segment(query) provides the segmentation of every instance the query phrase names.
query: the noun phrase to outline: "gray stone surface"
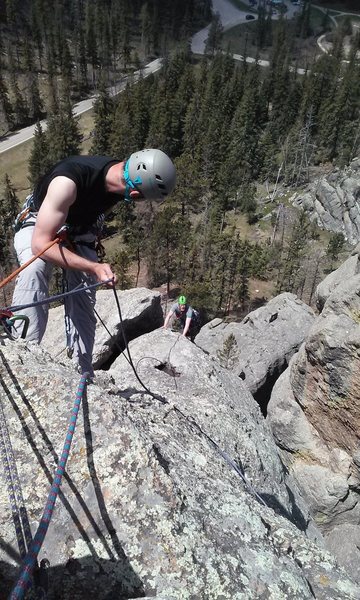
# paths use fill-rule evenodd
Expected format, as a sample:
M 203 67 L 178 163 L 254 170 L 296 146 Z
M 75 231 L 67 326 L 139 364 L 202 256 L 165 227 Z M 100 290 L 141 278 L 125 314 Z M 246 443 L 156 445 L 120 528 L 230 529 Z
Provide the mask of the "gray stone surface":
M 123 291 L 117 291 L 126 339 L 128 340 L 161 326 L 163 322 L 163 314 L 160 301 L 161 293 L 144 288 L 136 288 Z M 119 354 L 119 347 L 121 351 L 124 346 L 123 336 L 121 332 L 120 319 L 113 291 L 109 289 L 97 290 L 96 310 L 104 324 L 97 320 L 93 358 L 93 364 L 96 369 L 100 368 L 115 354 Z M 66 342 L 64 318 L 64 310 L 62 306 L 51 309 L 47 330 L 41 344 L 51 355 L 71 365 L 71 361 L 67 358 L 65 350 Z
M 304 192 L 296 196 L 294 204 L 302 208 L 309 213 L 311 219 L 316 221 L 320 227 L 333 232 L 342 233 L 349 243 L 354 244 L 360 241 L 360 172 L 359 159 L 353 161 L 347 169 L 340 171 L 335 171 L 328 175 L 310 184 Z
M 304 599 L 343 600 L 360 598 L 360 589 L 325 550 L 303 535 L 306 529 L 315 537 L 316 529 L 308 527 L 309 517 L 296 490 L 285 485 L 284 472 L 268 427 L 251 395 L 241 381 L 187 340 L 167 330 L 159 329 L 130 342 L 131 359 L 141 380 L 154 395 L 147 394 L 124 357 L 119 357 L 108 373 L 98 373 L 96 384 L 90 385 L 82 406 L 67 469 L 67 474 L 40 556 L 50 559 L 48 600 L 102 600 L 149 597 L 167 600 L 205 598 L 212 600 Z M 13 446 L 31 526 L 34 533 L 43 510 L 51 478 L 61 451 L 79 377 L 36 345 L 1 340 L 0 355 L 1 374 L 0 393 Z M 5 486 L 0 486 L 0 599 L 5 599 L 17 573 L 17 545 Z M 207 436 L 244 470 L 247 486 Z M 256 500 L 252 488 L 266 501 L 267 506 Z
M 360 551 L 358 526 L 360 519 L 359 491 L 360 487 L 359 459 L 360 433 L 358 425 L 360 421 L 359 395 L 360 385 L 360 274 L 342 278 L 337 274 L 323 298 L 327 297 L 321 313 L 311 328 L 305 342 L 292 359 L 289 367 L 281 376 L 274 387 L 268 407 L 268 420 L 288 471 L 296 480 L 305 497 L 312 515 L 329 543 L 329 547 L 359 582 L 359 567 Z M 353 536 L 346 535 L 353 527 Z
M 224 347 L 224 344 L 231 334 L 236 338 L 237 346 L 231 360 L 227 366 L 235 374 L 242 377 L 249 390 L 255 394 L 274 375 L 279 375 L 287 365 L 291 357 L 298 349 L 315 319 L 315 315 L 311 308 L 291 293 L 283 293 L 269 301 L 266 305 L 248 314 L 241 323 L 227 323 L 218 318 L 203 326 L 194 343 L 213 356 L 218 357 Z
M 354 254 L 341 264 L 339 268 L 331 272 L 317 287 L 315 296 L 317 308 L 321 311 L 327 299 L 333 291 L 337 288 L 347 284 L 348 280 L 354 275 L 358 274 L 360 270 L 359 258 L 358 254 Z

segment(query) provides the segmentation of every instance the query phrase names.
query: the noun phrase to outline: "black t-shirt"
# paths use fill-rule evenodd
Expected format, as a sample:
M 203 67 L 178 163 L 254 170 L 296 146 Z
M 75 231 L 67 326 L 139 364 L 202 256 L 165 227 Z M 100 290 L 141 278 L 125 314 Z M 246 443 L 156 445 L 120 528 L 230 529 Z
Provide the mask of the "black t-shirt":
M 119 162 L 119 160 L 104 156 L 74 156 L 62 160 L 49 170 L 36 186 L 33 195 L 33 201 L 35 209 L 39 209 L 47 193 L 48 186 L 53 179 L 58 176 L 64 176 L 69 178 L 76 184 L 77 190 L 76 200 L 70 208 L 66 221 L 69 225 L 86 230 L 86 228 L 94 224 L 100 215 L 110 209 L 122 198 L 117 194 L 107 192 L 105 186 L 105 177 L 110 167 Z

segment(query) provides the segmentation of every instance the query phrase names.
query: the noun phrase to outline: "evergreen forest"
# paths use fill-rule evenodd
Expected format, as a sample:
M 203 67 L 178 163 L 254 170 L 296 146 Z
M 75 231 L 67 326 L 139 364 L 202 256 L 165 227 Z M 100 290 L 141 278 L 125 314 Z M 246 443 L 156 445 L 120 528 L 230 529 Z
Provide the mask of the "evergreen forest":
M 305 2 L 297 19 L 290 24 L 281 17 L 275 26 L 264 9 L 257 21 L 259 48 L 266 43 L 270 53 L 269 68 L 237 60 L 221 48 L 222 28 L 214 15 L 203 58 L 192 55 L 188 41 L 192 33 L 211 20 L 210 3 L 206 0 L 91 0 L 59 0 L 54 10 L 43 0 L 28 3 L 8 0 L 1 16 L 5 42 L 1 48 L 0 103 L 2 120 L 11 130 L 47 116 L 47 131 L 37 124 L 27 177 L 32 185 L 53 162 L 71 154 L 81 153 L 82 133 L 71 109 L 74 101 L 95 89 L 94 124 L 89 152 L 123 158 L 142 147 L 159 147 L 171 156 L 177 167 L 177 185 L 174 193 L 160 209 L 150 206 L 141 211 L 130 205 L 120 204 L 107 226 L 107 237 L 121 231 L 121 242 L 110 247 L 110 258 L 117 268 L 121 288 L 137 285 L 141 272 L 146 271 L 147 286 L 181 289 L 208 319 L 215 315 L 244 314 L 253 304 L 251 281 L 264 282 L 267 293 L 294 292 L 311 304 L 316 286 L 326 270 L 332 268 L 345 243 L 341 235 L 326 237 L 323 250 L 316 242 L 321 234 L 304 214 L 286 210 L 286 199 L 308 182 L 314 172 L 347 166 L 359 153 L 360 114 L 359 37 L 346 20 L 332 32 L 332 50 L 319 56 L 301 75 L 290 63 L 294 41 L 312 35 L 310 17 L 311 2 Z M 0 261 L 7 271 L 12 270 L 11 225 L 19 203 L 8 173 L 0 203 Z M 125 91 L 112 98 L 107 88 L 119 77 L 161 55 L 163 68 L 156 74 L 133 83 L 130 75 Z M 40 73 L 46 81 L 46 96 L 38 87 Z M 18 89 L 19 72 L 27 82 L 26 88 Z M 282 198 L 275 194 L 281 186 Z

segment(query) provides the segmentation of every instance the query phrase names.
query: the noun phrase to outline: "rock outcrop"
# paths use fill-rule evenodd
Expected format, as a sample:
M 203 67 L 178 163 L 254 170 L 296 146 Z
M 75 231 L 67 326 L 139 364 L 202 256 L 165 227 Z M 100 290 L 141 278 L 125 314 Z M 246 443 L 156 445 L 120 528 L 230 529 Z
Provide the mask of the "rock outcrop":
M 216 357 L 235 374 L 242 378 L 251 393 L 255 395 L 260 404 L 266 405 L 272 386 L 277 378 L 286 367 L 292 355 L 297 351 L 314 321 L 315 315 L 311 308 L 291 293 L 283 293 L 269 301 L 266 305 L 250 313 L 239 323 L 227 323 L 220 319 L 215 319 L 204 326 L 196 337 L 195 343 L 206 352 Z M 229 336 L 233 336 L 236 343 L 224 354 Z
M 335 171 L 309 185 L 305 192 L 297 195 L 294 200 L 294 205 L 299 206 L 307 212 L 312 220 L 315 220 L 320 227 L 335 233 L 342 233 L 349 243 L 354 244 L 360 241 L 360 159 L 355 159 L 347 170 Z
M 326 301 L 330 295 L 336 288 L 341 288 L 342 284 L 346 285 L 349 279 L 360 272 L 360 263 L 358 254 L 354 254 L 347 259 L 339 268 L 331 272 L 317 287 L 315 295 L 317 308 L 320 312 L 324 306 Z
M 296 488 L 285 484 L 284 471 L 269 429 L 256 403 L 242 381 L 185 339 L 169 331 L 159 329 L 130 342 L 130 356 L 120 355 L 107 372 L 100 372 L 84 398 L 62 489 L 40 556 L 50 559 L 48 600 L 102 600 L 150 597 L 169 600 L 197 598 L 243 600 L 266 598 L 342 600 L 360 598 L 360 589 L 321 546 L 321 537 L 312 523 Z M 34 343 L 3 341 L 0 350 L 0 396 L 16 459 L 31 527 L 34 534 L 46 500 L 50 481 L 62 449 L 67 423 L 78 381 L 73 371 Z M 2 541 L 0 545 L 0 599 L 5 599 L 17 576 L 19 558 L 6 489 L 3 485 L 0 489 L 0 524 Z
M 350 271 L 355 271 L 353 261 L 356 257 L 351 257 L 347 263 L 333 275 L 330 282 L 323 283 L 318 297 L 324 302 L 322 312 L 316 320 L 299 352 L 293 357 L 288 368 L 276 383 L 268 407 L 268 420 L 288 470 L 295 478 L 304 493 L 312 514 L 322 531 L 329 546 L 360 582 L 360 506 L 359 502 L 360 480 L 360 456 L 359 452 L 360 432 L 360 273 L 346 278 L 342 275 L 351 266 Z
M 96 310 L 99 316 L 97 323 L 93 356 L 93 364 L 95 369 L 107 368 L 115 358 L 125 348 L 124 337 L 128 341 L 163 325 L 163 313 L 160 300 L 161 300 L 161 293 L 144 288 L 137 288 L 129 290 L 117 292 L 122 318 L 122 325 L 112 290 L 98 290 L 96 297 Z M 54 358 L 60 356 L 62 360 L 66 360 L 65 347 L 66 343 L 64 317 L 64 307 L 60 306 L 51 310 L 51 315 L 46 332 L 41 344 Z

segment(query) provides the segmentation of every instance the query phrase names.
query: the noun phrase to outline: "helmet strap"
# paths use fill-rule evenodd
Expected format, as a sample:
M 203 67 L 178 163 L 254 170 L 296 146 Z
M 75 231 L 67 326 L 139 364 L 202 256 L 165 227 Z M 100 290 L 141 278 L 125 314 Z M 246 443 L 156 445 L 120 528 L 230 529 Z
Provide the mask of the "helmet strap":
M 131 178 L 129 174 L 129 159 L 128 159 L 125 164 L 123 175 L 125 182 L 125 188 L 124 199 L 128 202 L 132 200 L 131 195 L 131 191 L 137 190 L 141 195 L 141 191 L 137 188 L 137 185 L 141 185 L 142 184 L 142 180 L 140 176 L 136 177 L 137 178 L 133 181 Z

